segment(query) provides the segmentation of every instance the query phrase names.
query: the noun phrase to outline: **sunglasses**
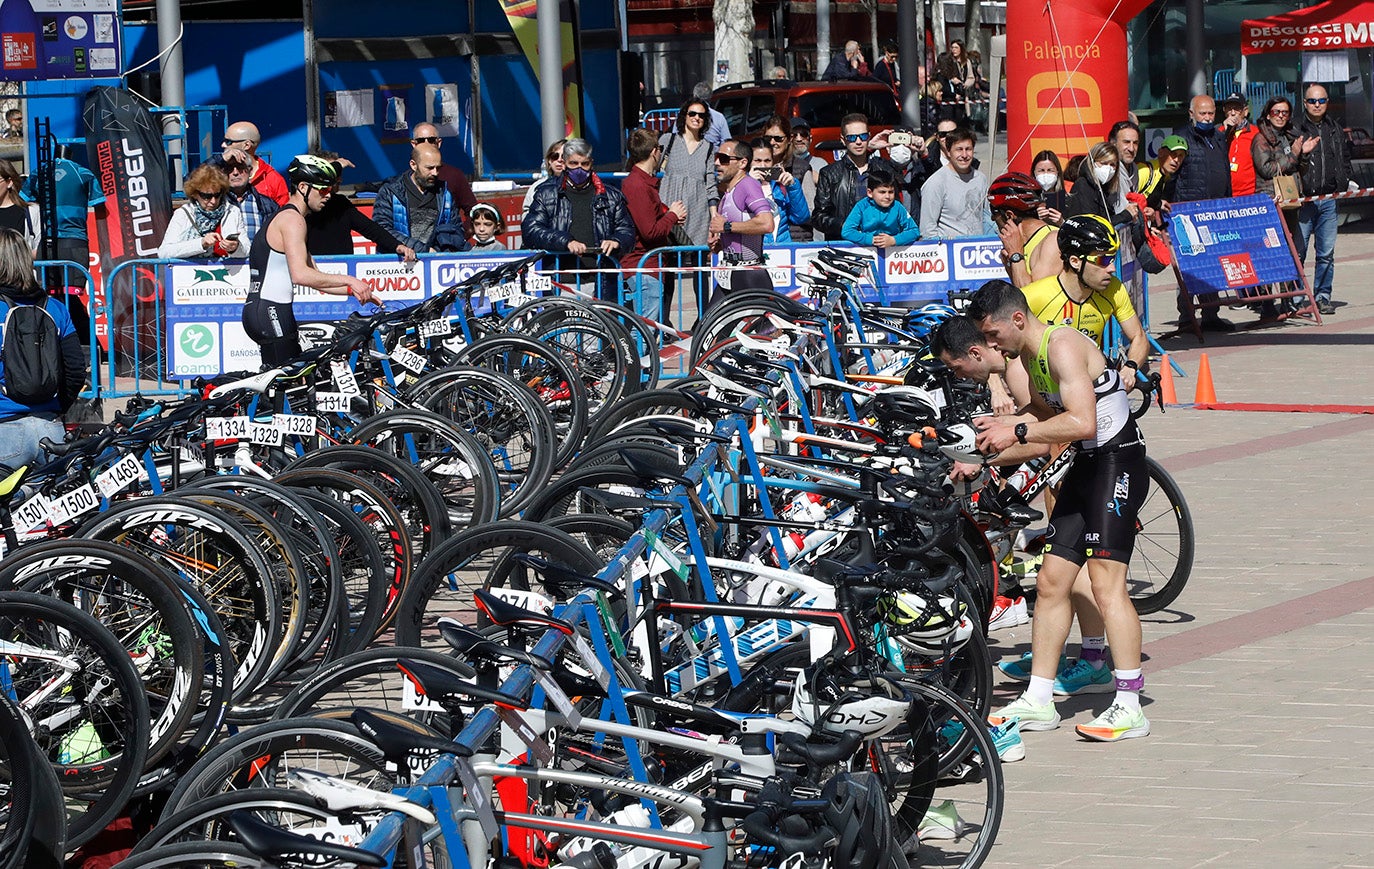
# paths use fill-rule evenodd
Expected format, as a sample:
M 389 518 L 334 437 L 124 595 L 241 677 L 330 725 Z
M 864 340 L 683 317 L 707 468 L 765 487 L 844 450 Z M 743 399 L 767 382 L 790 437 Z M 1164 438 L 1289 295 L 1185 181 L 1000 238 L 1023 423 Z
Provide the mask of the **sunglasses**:
M 1308 105 L 1322 105 L 1327 104 L 1329 98 L 1306 98 L 1305 101 Z
M 217 200 L 223 197 L 224 193 L 217 191 L 213 192 L 198 192 L 195 194 L 196 198 L 202 201 L 210 201 Z
M 546 155 L 546 159 L 549 161 L 561 161 L 563 158 L 560 152 L 553 152 Z
M 766 142 L 775 143 L 785 142 L 787 140 L 787 136 L 778 135 L 767 135 L 763 137 Z
M 870 138 L 870 133 L 866 132 L 865 133 L 855 134 L 847 134 L 843 136 L 845 143 L 853 143 L 863 141 L 868 141 Z
M 431 137 L 419 137 L 412 139 L 412 143 L 423 143 L 437 145 L 440 143 L 441 139 L 437 136 L 433 136 Z
M 1089 255 L 1084 257 L 1084 261 L 1093 265 L 1105 268 L 1115 265 L 1115 255 L 1109 254 L 1101 253 Z
M 1276 117 L 1282 117 L 1291 115 L 1291 110 L 1275 109 L 1271 110 L 1269 114 Z
M 747 158 L 732 156 L 718 152 L 715 156 L 715 162 L 719 164 L 727 164 L 736 161 L 742 161 Z
M 328 191 L 332 191 L 336 189 L 336 186 L 332 184 L 310 184 L 309 186 L 313 189 L 322 193 Z
M 244 139 L 230 139 L 226 138 L 222 143 L 222 147 L 228 147 L 243 144 L 250 144 L 252 140 Z
M 685 114 L 690 118 L 699 118 L 704 119 L 710 116 L 705 112 L 693 111 L 689 111 Z
M 792 132 L 792 138 L 809 138 L 811 135 L 811 130 L 803 128 Z

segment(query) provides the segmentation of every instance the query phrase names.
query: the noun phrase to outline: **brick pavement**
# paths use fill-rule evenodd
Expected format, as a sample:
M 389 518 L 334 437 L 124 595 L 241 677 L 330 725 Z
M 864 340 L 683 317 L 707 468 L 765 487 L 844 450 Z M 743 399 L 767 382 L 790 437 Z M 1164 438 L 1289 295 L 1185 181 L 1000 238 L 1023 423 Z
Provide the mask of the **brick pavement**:
M 1147 714 L 1154 730 L 1150 737 L 1115 745 L 1087 744 L 1071 730 L 1110 703 L 1110 695 L 1089 695 L 1060 703 L 1065 722 L 1057 732 L 1026 734 L 1027 759 L 1006 767 L 1008 792 L 1002 833 L 987 865 L 999 867 L 1137 867 L 1374 867 L 1374 773 L 1364 751 L 1374 740 L 1374 684 L 1360 679 L 1374 658 L 1374 492 L 1370 490 L 1374 415 L 1226 412 L 1175 408 L 1144 418 L 1150 452 L 1174 473 L 1189 500 L 1198 534 L 1196 562 L 1188 588 L 1172 608 L 1144 619 Z M 1164 345 L 1190 376 L 1177 381 L 1179 399 L 1191 401 L 1200 351 L 1208 351 L 1219 402 L 1374 405 L 1369 373 L 1374 367 L 1374 226 L 1367 221 L 1341 227 L 1335 287 L 1338 312 L 1321 327 L 1299 323 L 1228 335 L 1207 334 L 1205 348 L 1189 335 L 1172 339 Z M 1166 332 L 1174 314 L 1172 277 L 1152 285 L 1153 333 Z M 994 633 L 994 653 L 1017 655 L 1029 648 L 1029 626 Z M 1247 309 L 1222 313 L 1241 325 L 1256 319 Z M 1018 686 L 1005 680 L 997 701 L 1012 699 Z

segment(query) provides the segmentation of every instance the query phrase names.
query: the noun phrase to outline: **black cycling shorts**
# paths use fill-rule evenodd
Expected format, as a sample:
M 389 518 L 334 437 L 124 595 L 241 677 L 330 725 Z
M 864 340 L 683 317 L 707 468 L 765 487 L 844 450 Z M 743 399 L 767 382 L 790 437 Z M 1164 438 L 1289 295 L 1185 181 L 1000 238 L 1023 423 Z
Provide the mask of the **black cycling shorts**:
M 1078 454 L 1062 483 L 1047 533 L 1046 554 L 1058 556 L 1080 566 L 1090 557 L 1129 564 L 1135 542 L 1137 515 L 1147 495 L 1149 482 L 1144 443 L 1135 443 L 1128 446 L 1103 448 Z
M 266 301 L 259 296 L 250 296 L 243 311 L 242 324 L 248 336 L 259 345 L 263 364 L 269 367 L 279 367 L 302 353 L 297 324 L 291 304 Z

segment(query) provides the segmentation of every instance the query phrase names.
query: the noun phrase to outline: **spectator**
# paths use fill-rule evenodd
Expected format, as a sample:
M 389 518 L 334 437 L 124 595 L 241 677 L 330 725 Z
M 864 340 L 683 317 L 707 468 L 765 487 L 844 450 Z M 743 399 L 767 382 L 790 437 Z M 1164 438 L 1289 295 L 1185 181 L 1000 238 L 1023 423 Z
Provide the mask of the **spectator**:
M 1055 152 L 1047 149 L 1036 154 L 1032 162 L 1032 175 L 1043 192 L 1043 200 L 1037 211 L 1037 218 L 1054 226 L 1062 224 L 1067 206 L 1067 195 L 1064 184 L 1062 163 Z
M 1117 200 L 1112 207 L 1118 212 L 1126 211 L 1128 203 L 1127 194 L 1136 192 L 1136 184 L 1137 170 L 1136 163 L 1140 142 L 1140 127 L 1132 120 L 1123 120 L 1115 123 L 1109 132 L 1108 141 L 1116 147 L 1119 159 L 1118 168 L 1118 179 L 1116 184 Z
M 5 112 L 6 127 L 0 133 L 0 138 L 7 139 L 20 139 L 24 138 L 23 118 L 21 110 L 17 108 L 11 108 Z
M 86 357 L 68 311 L 60 300 L 49 297 L 35 279 L 33 260 L 28 243 L 21 234 L 9 229 L 0 229 L 0 322 L 4 322 L 15 305 L 42 305 L 55 322 L 60 342 L 61 381 L 56 396 L 31 403 L 17 401 L 7 393 L 5 371 L 0 362 L 0 466 L 15 469 L 38 462 L 45 454 L 40 442 L 45 438 L 60 443 L 64 437 L 64 428 L 58 417 L 72 406 L 85 384 L 87 368 Z M 3 359 L 5 334 L 0 329 L 0 359 Z
M 851 40 L 846 43 L 842 52 L 835 54 L 822 77 L 823 80 L 830 81 L 865 79 L 870 77 L 870 70 L 858 42 Z
M 948 140 L 950 135 L 960 129 L 960 125 L 951 118 L 946 117 L 939 120 L 936 124 L 936 133 L 925 143 L 921 159 L 923 164 L 925 177 L 928 178 L 933 175 L 941 168 L 950 164 L 948 146 Z M 973 169 L 980 169 L 980 161 L 975 156 L 972 165 Z
M 338 170 L 333 163 L 315 155 L 297 155 L 286 170 L 291 186 L 288 205 L 273 215 L 254 240 L 249 252 L 250 283 L 241 323 L 247 335 L 258 345 L 263 364 L 272 367 L 281 366 L 301 353 L 299 333 L 293 310 L 294 294 L 296 286 L 309 287 L 330 295 L 355 297 L 362 305 L 373 301 L 373 288 L 361 279 L 345 274 L 326 273 L 316 269 L 306 246 L 307 228 L 303 217 L 319 210 L 332 196 L 338 182 Z
M 462 220 L 466 223 L 472 207 L 478 202 L 467 176 L 458 166 L 447 163 L 441 163 L 438 177 L 443 182 L 453 198 Z M 411 140 L 412 148 L 421 144 L 429 144 L 440 150 L 442 157 L 442 145 L 443 139 L 439 136 L 437 127 L 430 123 L 419 123 L 414 126 Z
M 900 89 L 900 75 L 898 63 L 898 44 L 893 40 L 889 40 L 882 45 L 883 54 L 874 64 L 872 74 L 875 79 L 888 85 L 897 93 Z
M 859 113 L 852 113 L 841 118 L 841 129 L 846 152 L 841 159 L 823 168 L 819 174 L 812 224 L 815 229 L 823 233 L 828 240 L 841 239 L 844 222 L 866 188 L 865 175 L 873 168 L 882 168 L 895 175 L 894 167 L 884 158 L 870 155 L 870 136 L 867 117 Z
M 630 280 L 631 291 L 638 297 L 638 312 L 659 322 L 664 322 L 663 299 L 663 282 L 657 274 L 628 271 L 638 268 L 645 253 L 656 248 L 670 246 L 673 229 L 687 218 L 687 208 L 681 200 L 675 200 L 669 205 L 664 203 L 659 195 L 660 181 L 657 175 L 663 156 L 663 148 L 652 131 L 640 128 L 631 132 L 627 143 L 629 171 L 622 184 L 622 192 L 635 229 L 634 245 L 621 259 L 621 267 L 633 276 Z
M 692 245 L 705 245 L 712 210 L 718 199 L 713 161 L 717 149 L 706 137 L 714 123 L 709 107 L 703 100 L 693 97 L 679 110 L 675 130 L 665 134 L 659 139 L 664 151 L 662 166 L 663 177 L 662 194 L 669 201 L 682 201 L 687 209 L 684 231 Z
M 936 71 L 942 85 L 942 100 L 944 111 L 941 117 L 949 117 L 961 125 L 968 118 L 967 101 L 976 95 L 977 77 L 962 41 L 957 39 L 950 42 L 948 51 L 938 56 Z
M 470 214 L 472 233 L 470 251 L 481 252 L 506 250 L 506 246 L 497 237 L 505 232 L 504 220 L 498 208 L 490 203 L 480 202 L 472 207 Z
M 736 267 L 727 271 L 717 271 L 717 292 L 713 301 L 725 292 L 744 289 L 772 289 L 771 277 L 763 264 L 762 250 L 764 237 L 775 230 L 775 222 L 772 207 L 759 182 L 749 174 L 753 151 L 745 142 L 731 139 L 724 144 L 715 159 L 720 197 L 718 211 L 709 222 L 711 247 L 720 253 L 722 264 Z
M 318 210 L 305 215 L 306 231 L 306 248 L 310 255 L 355 255 L 355 246 L 353 236 L 355 232 L 373 242 L 379 254 L 394 253 L 409 262 L 415 261 L 416 255 L 414 250 L 402 244 L 393 234 L 365 215 L 345 196 L 338 192 L 343 168 L 353 165 L 331 152 L 320 152 L 317 156 L 329 162 L 335 170 L 335 178 L 329 197 Z
M 812 135 L 810 125 L 803 118 L 793 118 L 791 122 L 791 159 L 790 170 L 793 175 L 801 179 L 803 192 L 810 211 L 814 214 L 816 189 L 820 170 L 828 165 L 825 160 L 810 153 Z M 791 233 L 794 241 L 811 241 L 814 236 L 812 223 L 791 227 Z
M 920 189 L 926 178 L 924 170 L 925 141 L 920 135 L 905 127 L 895 127 L 870 139 L 870 147 L 874 149 L 887 148 L 887 158 L 893 169 L 898 201 L 910 215 L 920 215 Z
M 810 218 L 810 211 L 799 181 L 780 164 L 775 163 L 773 149 L 770 143 L 761 138 L 751 143 L 752 155 L 750 174 L 758 181 L 773 207 L 777 222 L 774 231 L 764 237 L 765 244 L 788 243 L 793 241 L 790 230 L 793 225 L 807 222 Z
M 543 170 L 539 179 L 534 182 L 526 192 L 522 207 L 522 215 L 528 212 L 539 187 L 552 179 L 559 179 L 564 171 L 564 165 L 562 155 L 562 149 L 568 139 L 560 139 L 552 144 L 546 152 Z
M 920 237 L 919 229 L 909 213 L 897 200 L 897 189 L 894 175 L 883 169 L 872 169 L 867 176 L 867 197 L 857 203 L 851 211 L 843 226 L 843 238 L 854 244 L 875 247 L 881 249 L 912 244 Z
M 1340 122 L 1328 114 L 1329 96 L 1326 88 L 1319 84 L 1309 84 L 1304 93 L 1304 115 L 1298 129 L 1306 138 L 1319 140 L 1302 169 L 1302 187 L 1305 196 L 1318 196 L 1354 190 L 1349 140 Z M 1315 239 L 1316 259 L 1313 289 L 1318 309 L 1323 315 L 1333 314 L 1335 309 L 1332 299 L 1334 272 L 1334 255 L 1338 224 L 1337 201 L 1333 199 L 1302 203 L 1298 211 L 1298 255 L 1304 264 L 1309 243 Z
M 1304 138 L 1292 122 L 1292 104 L 1286 96 L 1270 97 L 1264 106 L 1251 143 L 1251 164 L 1254 170 L 1256 192 L 1276 196 L 1274 178 L 1279 175 L 1293 176 L 1298 182 L 1301 193 L 1301 171 L 1320 142 L 1314 138 Z M 1279 309 L 1273 301 L 1261 303 L 1260 312 L 1262 322 L 1271 322 L 1279 319 Z M 1296 240 L 1299 236 L 1297 209 L 1287 209 L 1282 211 L 1292 237 Z
M 224 172 L 212 164 L 207 163 L 195 168 L 184 184 L 187 202 L 173 213 L 157 255 L 162 258 L 226 257 L 235 255 L 240 248 L 245 229 L 241 211 L 228 200 L 229 181 Z
M 221 149 L 240 148 L 255 160 L 254 173 L 250 181 L 254 188 L 275 201 L 280 205 L 285 205 L 289 196 L 287 184 L 280 174 L 256 153 L 261 141 L 261 135 L 257 127 L 250 122 L 240 121 L 229 125 Z
M 709 114 L 709 125 L 703 131 L 706 140 L 717 149 L 726 140 L 732 137 L 728 122 L 724 115 L 712 106 L 709 101 L 713 91 L 707 82 L 698 82 L 693 89 L 693 99 L 705 106 Z
M 1226 133 L 1215 125 L 1216 106 L 1212 97 L 1203 94 L 1193 97 L 1190 103 L 1190 123 L 1174 131 L 1188 143 L 1188 155 L 1175 179 L 1174 201 L 1183 202 L 1226 198 L 1231 195 L 1229 156 Z M 1234 324 L 1220 317 L 1216 306 L 1217 294 L 1198 294 L 1197 300 L 1203 307 L 1201 329 L 1226 332 L 1234 331 Z M 1195 315 L 1194 306 L 1189 294 L 1180 286 L 1177 299 L 1180 328 L 1193 328 Z
M 21 178 L 14 166 L 8 160 L 0 159 L 0 228 L 13 230 L 21 234 L 30 245 L 32 255 L 37 257 L 42 236 L 41 216 L 38 204 L 24 201 L 20 194 L 22 185 Z
M 64 269 L 67 282 L 66 299 L 72 322 L 82 343 L 88 345 L 90 338 L 90 318 L 82 298 L 87 286 L 86 270 L 90 268 L 90 251 L 87 229 L 88 209 L 103 208 L 106 198 L 94 176 L 87 168 L 70 159 L 70 148 L 66 144 L 55 147 L 52 174 L 56 204 L 56 259 L 78 264 L 81 269 Z M 31 173 L 26 181 L 22 196 L 30 201 L 37 202 L 36 187 L 37 173 Z
M 246 152 L 237 148 L 225 149 L 215 164 L 227 174 L 229 185 L 228 199 L 230 203 L 238 207 L 242 214 L 245 227 L 244 246 L 251 246 L 252 240 L 260 229 L 280 207 L 277 202 L 254 188 L 250 182 L 257 162 Z
M 401 241 L 404 246 L 418 253 L 442 251 L 465 251 L 468 244 L 452 194 L 437 174 L 442 161 L 438 148 L 427 143 L 413 147 L 409 170 L 384 182 L 378 192 L 373 211 L 373 220 Z
M 1250 122 L 1248 100 L 1241 93 L 1232 93 L 1221 103 L 1225 116 L 1224 128 L 1228 136 L 1228 151 L 1231 176 L 1231 191 L 1233 196 L 1246 196 L 1256 193 L 1256 174 L 1252 151 L 1252 144 L 1258 128 Z
M 785 67 L 781 66 L 774 66 L 770 73 L 770 79 L 775 80 L 788 80 L 789 76 Z
M 1118 203 L 1117 188 L 1119 177 L 1119 155 L 1115 146 L 1108 142 L 1099 142 L 1090 147 L 1087 158 L 1080 162 L 1078 177 L 1068 198 L 1068 217 L 1083 214 L 1097 214 L 1116 227 L 1131 222 L 1139 213 L 1138 207 L 1128 202 L 1125 210 L 1118 211 L 1116 207 Z
M 635 228 L 621 191 L 604 184 L 593 170 L 591 145 L 581 138 L 570 138 L 563 149 L 565 169 L 559 183 L 542 185 L 522 223 L 523 242 L 528 249 L 570 253 L 580 258 L 583 269 L 598 268 L 598 255 L 618 258 L 634 247 Z M 614 300 L 615 294 L 608 289 L 610 282 L 598 281 L 598 295 L 607 300 Z
M 1162 141 L 1157 159 L 1138 165 L 1137 191 L 1147 197 L 1147 222 L 1154 223 L 1157 213 L 1169 202 L 1174 200 L 1174 191 L 1177 174 L 1188 156 L 1189 146 L 1186 140 L 1176 135 L 1171 135 Z
M 930 176 L 922 188 L 920 230 L 923 239 L 945 239 L 995 233 L 987 200 L 988 178 L 972 165 L 976 135 L 968 129 L 959 129 L 947 136 L 945 144 L 951 163 Z
M 943 85 L 937 77 L 928 77 L 926 67 L 917 67 L 921 126 L 923 135 L 938 126 L 938 122 L 942 116 Z

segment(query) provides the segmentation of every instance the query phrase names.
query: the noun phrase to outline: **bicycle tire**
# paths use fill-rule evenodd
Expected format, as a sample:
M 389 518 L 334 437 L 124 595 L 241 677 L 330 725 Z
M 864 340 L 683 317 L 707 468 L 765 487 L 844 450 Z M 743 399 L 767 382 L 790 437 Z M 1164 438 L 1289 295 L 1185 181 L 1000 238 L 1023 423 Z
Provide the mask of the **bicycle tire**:
M 56 775 L 30 734 L 23 715 L 5 696 L 0 695 L 0 765 L 5 783 L 0 811 L 0 869 L 60 869 L 65 851 L 66 829 L 63 796 Z
M 395 666 L 399 660 L 408 658 L 446 669 L 457 657 L 456 652 L 388 645 L 361 651 L 331 663 L 295 687 L 282 701 L 273 717 L 278 720 L 295 717 L 312 717 L 351 712 L 354 708 L 366 707 L 405 715 L 451 736 L 456 734 L 442 712 L 421 710 L 418 702 L 411 698 L 405 683 L 408 678 Z M 462 678 L 471 678 L 458 671 L 454 672 Z
M 250 790 L 233 791 L 213 795 L 184 808 L 158 823 L 138 841 L 126 859 L 132 858 L 158 848 L 182 842 L 218 842 L 231 841 L 227 827 L 216 823 L 235 811 L 269 814 L 259 819 L 288 830 L 293 828 L 280 824 L 282 813 L 298 814 L 320 824 L 336 819 L 336 814 L 306 792 L 281 788 L 255 788 Z
M 218 866 L 227 869 L 271 869 L 272 865 L 236 842 L 208 842 L 201 841 L 175 843 L 137 854 L 132 854 L 117 864 L 118 869 L 213 869 Z
M 1171 605 L 1182 593 L 1190 576 L 1194 558 L 1195 541 L 1192 515 L 1180 486 L 1160 463 L 1147 456 L 1146 461 L 1151 487 L 1137 515 L 1137 535 L 1131 561 L 1128 566 L 1127 585 L 1137 613 L 1142 615 L 1155 613 Z M 1176 549 L 1172 565 L 1156 563 Z M 1166 502 L 1151 508 L 1157 490 Z M 1153 577 L 1167 575 L 1162 584 L 1156 584 Z M 1177 534 L 1177 547 L 1171 545 L 1173 534 Z

